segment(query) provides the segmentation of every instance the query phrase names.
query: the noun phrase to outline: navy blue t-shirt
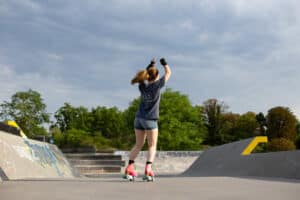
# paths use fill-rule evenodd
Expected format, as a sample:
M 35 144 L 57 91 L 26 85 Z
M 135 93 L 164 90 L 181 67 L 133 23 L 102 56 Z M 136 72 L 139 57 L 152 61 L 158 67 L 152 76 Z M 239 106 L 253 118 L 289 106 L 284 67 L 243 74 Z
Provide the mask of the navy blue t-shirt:
M 138 110 L 135 117 L 150 120 L 157 120 L 159 117 L 159 112 L 160 94 L 160 90 L 165 84 L 165 78 L 163 77 L 154 83 L 148 84 L 143 83 L 139 84 L 139 89 L 141 93 L 141 102 Z

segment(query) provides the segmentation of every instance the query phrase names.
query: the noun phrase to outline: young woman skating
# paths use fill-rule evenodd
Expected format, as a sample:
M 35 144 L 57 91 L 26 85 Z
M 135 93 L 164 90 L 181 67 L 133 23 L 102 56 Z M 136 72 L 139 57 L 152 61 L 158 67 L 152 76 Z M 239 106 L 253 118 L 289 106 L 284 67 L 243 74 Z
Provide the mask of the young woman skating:
M 171 72 L 170 68 L 164 58 L 161 58 L 160 61 L 164 69 L 164 75 L 160 78 L 158 69 L 156 67 L 155 59 L 153 59 L 146 69 L 139 71 L 131 81 L 131 85 L 132 84 L 138 83 L 138 87 L 141 95 L 141 102 L 137 111 L 134 122 L 134 126 L 136 141 L 135 145 L 131 151 L 129 157 L 129 161 L 128 165 L 125 170 L 125 174 L 124 178 L 131 180 L 133 180 L 137 177 L 137 173 L 134 167 L 134 161 L 138 155 L 140 151 L 144 145 L 146 138 L 148 143 L 148 149 L 147 160 L 145 168 L 145 175 L 143 179 L 149 181 L 153 181 L 154 175 L 151 166 L 154 160 L 156 152 L 156 148 L 158 135 L 158 125 L 160 97 L 160 93 L 161 89 L 170 78 Z

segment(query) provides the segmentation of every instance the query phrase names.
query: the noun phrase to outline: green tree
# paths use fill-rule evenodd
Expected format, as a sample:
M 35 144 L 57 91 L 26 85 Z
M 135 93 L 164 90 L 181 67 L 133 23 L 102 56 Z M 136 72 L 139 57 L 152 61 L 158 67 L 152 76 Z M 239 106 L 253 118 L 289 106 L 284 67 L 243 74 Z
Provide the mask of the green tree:
M 256 115 L 256 120 L 259 125 L 259 127 L 260 135 L 264 135 L 266 134 L 267 126 L 267 120 L 262 112 L 260 112 L 260 113 Z
M 241 115 L 233 113 L 229 112 L 231 113 L 223 113 L 221 116 L 221 120 L 219 134 L 218 134 L 219 136 L 218 141 L 219 139 L 219 144 L 224 144 L 235 141 L 238 137 L 237 132 L 238 134 L 238 121 Z
M 297 119 L 297 123 L 296 130 L 297 136 L 300 136 L 300 123 Z
M 111 139 L 115 147 L 120 148 L 124 148 L 127 144 L 123 142 L 128 138 L 125 138 L 125 130 L 126 132 L 125 126 L 125 122 L 123 113 L 115 107 L 111 108 L 102 107 L 92 108 L 91 115 L 92 121 L 91 130 L 93 133 L 97 132 L 101 132 L 102 136 L 106 138 Z
M 285 138 L 276 138 L 272 139 L 268 144 L 267 147 L 269 151 L 285 151 L 294 150 L 296 149 L 296 145 L 292 141 Z
M 177 91 L 173 91 L 170 89 L 166 89 L 166 91 L 162 94 L 160 106 L 159 134 L 158 149 L 165 150 L 195 150 L 200 149 L 203 141 L 203 138 L 206 133 L 206 128 L 204 122 L 204 117 L 203 108 L 199 106 L 192 106 L 190 101 L 187 95 L 184 95 Z
M 58 126 L 51 125 L 50 128 L 50 133 L 53 138 L 54 138 L 54 142 L 57 146 L 61 148 L 62 147 L 64 147 L 67 143 L 67 139 L 65 134 L 61 132 L 61 131 Z
M 289 108 L 283 107 L 274 107 L 268 111 L 267 120 L 267 127 L 268 125 L 267 135 L 270 141 L 272 144 L 272 140 L 281 138 L 281 140 L 280 141 L 276 140 L 275 144 L 288 144 L 287 140 L 294 144 L 296 140 L 296 134 L 297 120 L 293 113 L 291 112 Z M 290 147 L 291 151 L 294 148 L 290 145 L 286 148 L 287 150 L 290 146 L 291 148 Z M 272 149 L 273 150 L 274 150 L 274 146 L 277 146 L 273 144 Z
M 205 115 L 207 129 L 208 133 L 205 139 L 205 144 L 213 145 L 217 145 L 222 144 L 222 141 L 220 133 L 222 121 L 222 114 L 224 114 L 228 108 L 228 107 L 224 102 L 220 102 L 216 99 L 207 99 L 203 104 Z
M 297 119 L 296 133 L 297 131 L 296 145 L 297 149 L 300 149 L 300 123 Z
M 230 113 L 223 113 L 221 116 L 221 122 L 219 134 L 219 140 L 221 144 L 223 144 L 236 141 L 238 140 L 245 139 L 250 137 L 254 137 L 256 134 L 256 130 L 259 126 L 259 125 L 256 120 L 256 114 L 252 112 L 248 112 L 242 115 L 229 112 Z
M 46 111 L 46 104 L 44 104 L 43 100 L 40 94 L 35 91 L 30 89 L 30 90 L 23 92 L 17 92 L 11 97 L 11 101 L 4 101 L 0 106 L 1 110 L 0 112 L 0 116 L 2 120 L 8 120 L 10 119 L 16 121 L 21 128 L 28 137 L 33 137 L 37 135 L 46 135 L 47 132 L 43 125 L 50 122 L 50 115 Z
M 158 150 L 193 150 L 200 149 L 202 144 L 203 138 L 206 133 L 206 128 L 204 124 L 203 108 L 199 106 L 192 106 L 188 97 L 189 96 L 184 95 L 177 91 L 173 91 L 170 89 L 166 89 L 166 91 L 162 93 L 160 105 L 160 112 L 159 127 Z M 136 112 L 140 103 L 140 98 L 138 98 L 133 100 L 128 108 L 124 112 L 124 119 L 126 127 L 126 136 L 129 148 L 131 148 L 134 143 L 135 136 L 134 135 L 134 129 L 133 125 Z
M 248 138 L 253 137 L 257 135 L 257 130 L 260 126 L 261 125 L 257 122 L 256 115 L 254 112 L 248 112 L 244 114 L 243 114 L 238 118 L 236 128 L 236 134 L 235 140 L 239 140 Z
M 92 119 L 88 110 L 88 109 L 82 106 L 78 107 L 74 107 L 68 103 L 65 103 L 64 106 L 63 106 L 56 111 L 54 116 L 56 119 L 56 126 L 58 126 L 62 132 L 65 132 L 69 130 L 74 129 L 80 130 L 89 131 L 90 127 L 91 127 Z
M 52 127 L 59 127 L 62 134 L 56 136 L 57 141 L 63 141 L 59 142 L 65 146 L 91 146 L 101 148 L 99 147 L 107 148 L 111 145 L 116 148 L 126 148 L 126 139 L 124 139 L 125 135 L 125 122 L 124 117 L 122 112 L 115 107 L 111 108 L 101 107 L 92 108 L 90 112 L 87 108 L 82 106 L 78 107 L 75 107 L 67 103 L 65 103 L 63 107 L 59 108 L 55 114 L 56 122 Z M 81 142 L 77 142 L 79 138 L 81 138 Z

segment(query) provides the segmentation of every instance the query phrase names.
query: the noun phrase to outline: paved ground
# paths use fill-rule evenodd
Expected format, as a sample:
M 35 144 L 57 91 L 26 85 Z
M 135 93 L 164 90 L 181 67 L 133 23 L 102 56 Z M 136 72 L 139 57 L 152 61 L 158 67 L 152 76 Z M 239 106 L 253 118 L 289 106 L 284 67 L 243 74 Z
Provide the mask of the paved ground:
M 172 200 L 181 199 L 199 199 L 212 200 L 216 199 L 229 200 L 260 200 L 258 199 L 267 200 L 299 200 L 300 192 L 300 182 L 294 181 L 263 180 L 239 178 L 219 177 L 199 177 L 195 178 L 175 177 L 160 177 L 156 178 L 155 182 L 143 182 L 139 179 L 135 182 L 127 182 L 115 176 L 113 177 L 105 177 L 97 179 L 56 180 L 39 180 L 9 181 L 0 183 L 0 200 L 41 200 L 93 200 L 100 199 L 115 200 L 119 199 L 126 200 L 133 200 L 137 199 L 141 200 L 160 199 Z

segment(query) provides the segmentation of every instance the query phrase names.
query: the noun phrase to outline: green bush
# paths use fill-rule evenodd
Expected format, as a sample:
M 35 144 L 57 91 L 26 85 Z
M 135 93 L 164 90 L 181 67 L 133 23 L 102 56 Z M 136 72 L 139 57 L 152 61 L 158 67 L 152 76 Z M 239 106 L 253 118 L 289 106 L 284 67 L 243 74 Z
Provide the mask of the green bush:
M 267 144 L 265 143 L 262 143 L 258 144 L 252 152 L 253 153 L 265 153 L 267 150 Z
M 267 131 L 267 135 L 270 140 L 277 138 L 285 138 L 291 141 L 295 142 L 297 134 L 296 128 L 297 126 L 297 119 L 293 113 L 291 112 L 289 108 L 283 107 L 278 106 L 273 108 L 268 111 L 267 120 L 267 127 L 268 127 Z
M 88 147 L 93 147 L 98 150 L 104 150 L 113 149 L 111 140 L 106 138 L 99 134 L 97 134 L 97 135 L 93 137 L 94 136 L 87 136 L 82 139 L 81 146 Z
M 60 133 L 58 134 L 53 135 L 54 140 L 54 144 L 58 146 L 59 147 L 60 147 L 64 146 L 65 142 L 65 138 L 63 134 Z
M 82 141 L 85 141 L 88 135 L 89 134 L 82 130 L 72 129 L 71 129 L 66 132 L 67 138 L 67 146 L 74 147 L 80 147 L 84 146 L 82 145 Z
M 295 143 L 287 139 L 283 138 L 274 138 L 276 139 L 272 139 L 268 144 L 268 151 L 286 151 L 295 150 L 296 148 Z

